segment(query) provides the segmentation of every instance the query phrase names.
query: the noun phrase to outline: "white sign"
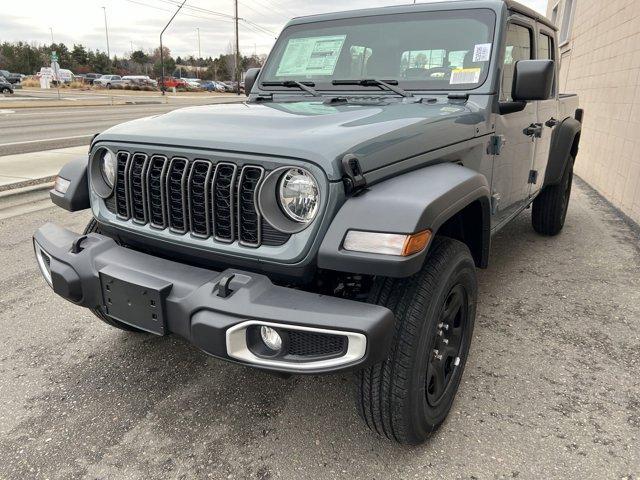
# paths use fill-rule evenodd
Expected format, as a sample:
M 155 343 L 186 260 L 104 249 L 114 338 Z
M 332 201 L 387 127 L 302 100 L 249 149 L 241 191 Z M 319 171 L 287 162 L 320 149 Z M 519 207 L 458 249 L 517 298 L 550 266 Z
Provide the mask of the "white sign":
M 491 53 L 491 49 L 492 45 L 490 42 L 485 44 L 479 44 L 475 45 L 474 49 L 473 60 L 474 63 L 479 62 L 484 62 L 489 61 Z
M 279 65 L 276 76 L 280 77 L 285 76 L 301 76 L 324 75 L 329 76 L 333 74 L 346 37 L 346 35 L 339 35 L 337 36 L 331 36 L 300 38 L 294 38 L 289 40 Z

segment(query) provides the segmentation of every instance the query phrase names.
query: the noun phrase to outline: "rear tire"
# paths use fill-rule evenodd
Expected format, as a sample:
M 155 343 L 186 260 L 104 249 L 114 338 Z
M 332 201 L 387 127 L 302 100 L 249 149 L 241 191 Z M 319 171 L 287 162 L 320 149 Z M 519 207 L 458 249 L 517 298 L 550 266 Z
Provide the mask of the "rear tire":
M 126 331 L 140 333 L 147 333 L 147 332 L 118 321 L 107 316 L 98 308 L 90 308 L 90 311 L 99 319 L 110 326 Z M 82 234 L 86 235 L 92 233 L 100 233 L 99 225 L 96 220 L 92 218 Z
M 532 210 L 532 226 L 537 233 L 547 236 L 554 236 L 560 233 L 564 226 L 570 198 L 573 178 L 573 170 L 574 158 L 570 156 L 561 179 L 558 185 L 551 185 L 543 188 L 542 192 L 534 199 Z
M 451 407 L 460 382 L 467 357 L 472 336 L 476 309 L 477 285 L 475 265 L 467 246 L 457 240 L 436 236 L 421 271 L 412 277 L 404 279 L 383 278 L 375 283 L 370 302 L 389 307 L 396 316 L 393 341 L 386 360 L 356 373 L 357 407 L 360 415 L 371 430 L 401 444 L 418 444 L 424 442 L 444 421 Z

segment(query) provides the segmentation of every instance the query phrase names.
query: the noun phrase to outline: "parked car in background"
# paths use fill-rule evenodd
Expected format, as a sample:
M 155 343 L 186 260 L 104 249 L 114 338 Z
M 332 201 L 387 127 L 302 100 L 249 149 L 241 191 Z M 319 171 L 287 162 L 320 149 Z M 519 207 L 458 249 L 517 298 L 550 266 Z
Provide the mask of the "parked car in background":
M 167 88 L 178 88 L 180 87 L 185 88 L 189 87 L 185 80 L 173 77 L 164 77 L 164 82 L 161 76 L 158 80 L 158 84 Z
M 125 84 L 143 86 L 149 86 L 155 88 L 158 86 L 158 82 L 152 79 L 148 76 L 142 75 L 130 75 L 126 76 L 123 76 L 122 79 Z
M 187 84 L 188 88 L 193 89 L 201 89 L 201 80 L 197 78 L 182 78 Z
M 204 90 L 209 91 L 213 91 L 223 93 L 227 91 L 226 87 L 221 82 L 211 81 L 203 81 L 200 86 Z
M 12 73 L 6 70 L 1 70 L 0 68 L 0 75 L 8 82 L 12 84 L 20 83 L 22 79 L 23 75 L 16 73 Z
M 102 74 L 96 73 L 87 73 L 85 74 L 80 75 L 77 77 L 81 77 L 84 83 L 91 85 L 93 85 L 96 79 L 102 77 Z
M 233 91 L 233 87 L 231 86 L 229 82 L 216 82 L 219 84 L 224 88 L 226 92 L 231 92 Z
M 99 86 L 107 88 L 111 88 L 117 85 L 123 85 L 124 83 L 121 76 L 117 75 L 103 75 L 99 78 L 95 79 L 93 85 Z
M 10 83 L 4 76 L 0 75 L 0 93 L 5 94 L 13 94 L 14 92 L 13 84 Z

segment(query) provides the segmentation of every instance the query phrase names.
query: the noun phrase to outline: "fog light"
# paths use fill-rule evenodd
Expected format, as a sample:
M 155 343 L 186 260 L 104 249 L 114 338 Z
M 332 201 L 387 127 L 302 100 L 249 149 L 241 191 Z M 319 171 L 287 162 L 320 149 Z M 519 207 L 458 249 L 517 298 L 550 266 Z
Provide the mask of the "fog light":
M 54 187 L 55 191 L 56 191 L 64 195 L 67 191 L 70 185 L 70 181 L 59 176 L 57 176 L 55 180 Z
M 36 258 L 42 274 L 48 284 L 52 287 L 52 279 L 51 272 L 50 268 L 51 258 L 38 244 L 38 243 L 34 241 L 34 247 Z
M 276 352 L 282 348 L 282 338 L 275 329 L 263 325 L 260 329 L 261 338 L 266 347 Z

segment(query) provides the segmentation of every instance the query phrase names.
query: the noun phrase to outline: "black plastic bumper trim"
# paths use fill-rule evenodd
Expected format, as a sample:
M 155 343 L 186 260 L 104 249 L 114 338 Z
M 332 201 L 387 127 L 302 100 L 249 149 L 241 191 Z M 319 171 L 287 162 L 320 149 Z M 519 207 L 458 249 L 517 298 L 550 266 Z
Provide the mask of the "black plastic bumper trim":
M 72 245 L 81 235 L 48 222 L 35 232 L 34 239 L 52 259 L 51 266 L 54 279 L 54 292 L 82 307 L 105 309 L 100 274 L 117 268 L 119 279 L 135 284 L 141 274 L 172 286 L 165 299 L 165 313 L 166 331 L 180 335 L 213 356 L 234 362 L 227 354 L 225 339 L 227 329 L 242 322 L 253 320 L 360 333 L 367 337 L 366 354 L 356 363 L 329 369 L 307 370 L 301 373 L 315 374 L 349 369 L 383 360 L 387 355 L 393 333 L 394 314 L 385 307 L 332 297 L 275 285 L 264 275 L 230 269 L 220 272 L 186 265 L 121 247 L 111 238 L 93 233 L 86 236 L 79 253 L 72 253 Z M 225 298 L 218 296 L 218 285 L 221 279 L 233 275 L 227 286 L 233 293 Z M 273 371 L 292 371 L 287 369 L 246 364 Z M 70 290 L 68 282 L 73 283 L 74 288 Z

